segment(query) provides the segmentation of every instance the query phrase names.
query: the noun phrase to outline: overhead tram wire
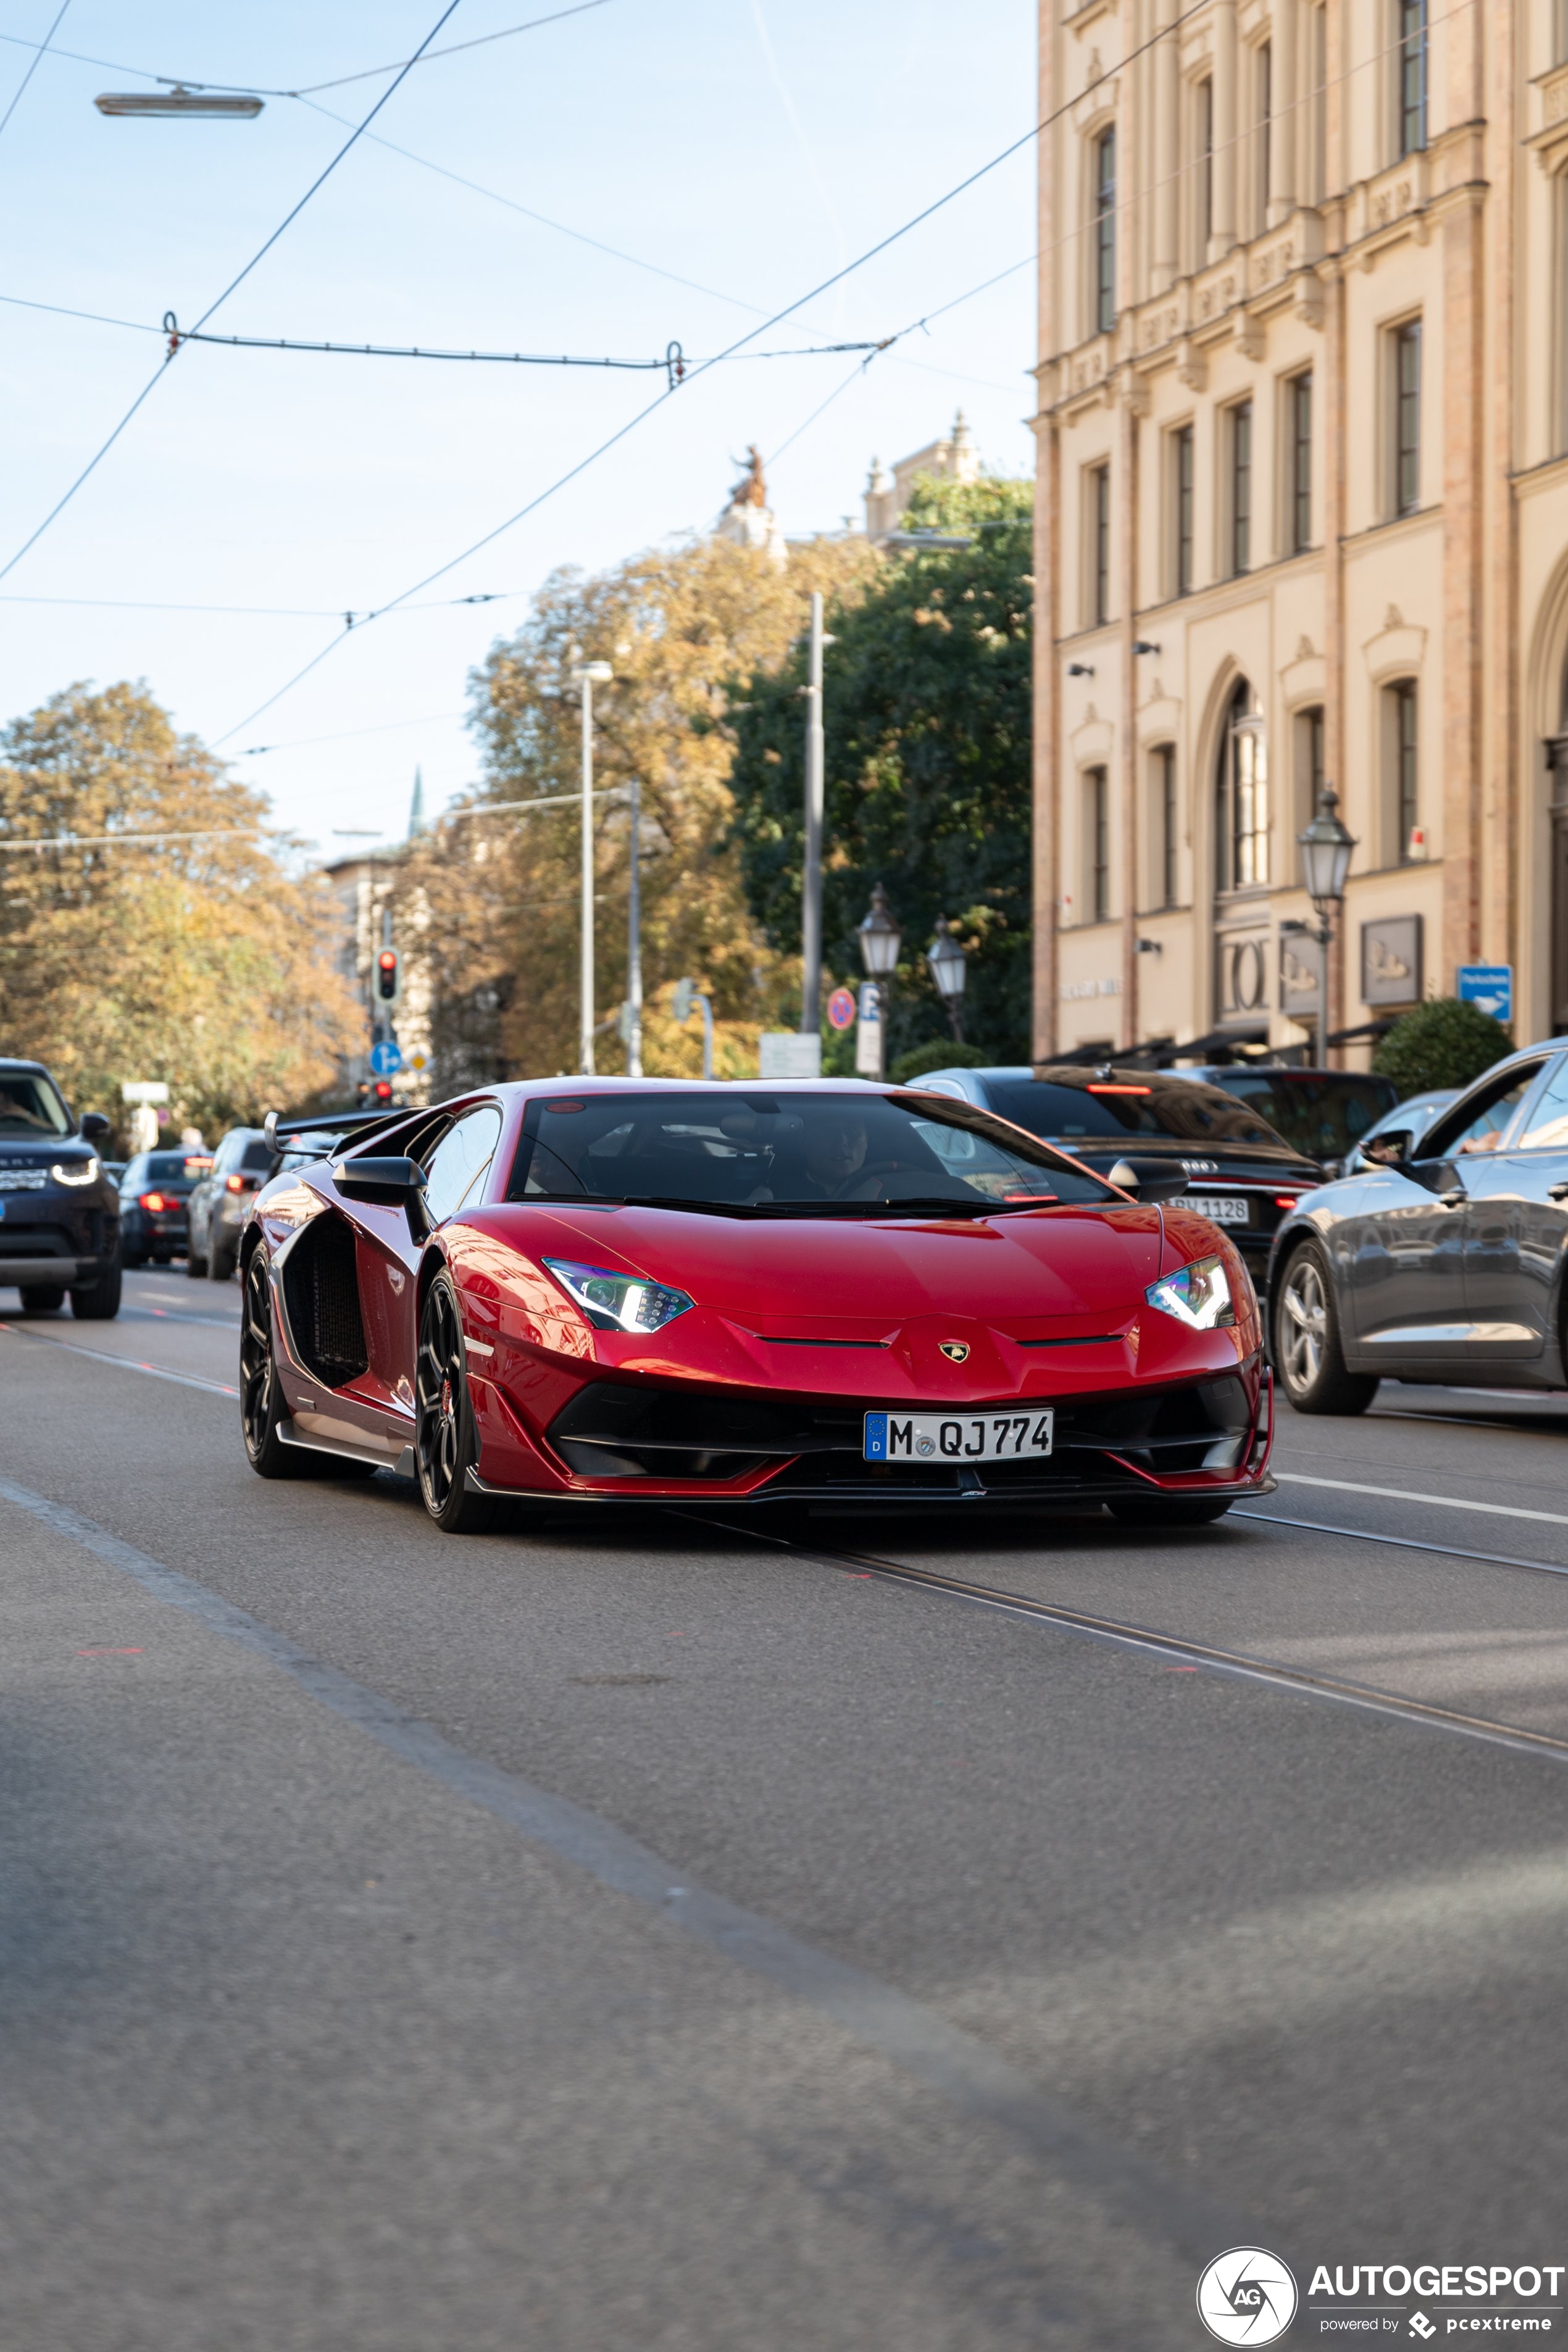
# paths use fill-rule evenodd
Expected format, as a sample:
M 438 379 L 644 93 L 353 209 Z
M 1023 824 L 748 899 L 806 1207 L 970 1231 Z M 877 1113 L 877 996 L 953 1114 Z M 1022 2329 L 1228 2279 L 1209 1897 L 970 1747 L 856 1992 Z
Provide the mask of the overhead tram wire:
M 49 49 L 55 34 L 68 9 L 71 0 L 62 0 L 62 4 L 42 43 L 36 46 L 34 55 L 0 121 L 0 136 L 4 133 L 45 54 Z
M 460 5 L 460 0 L 449 0 L 419 50 L 404 68 L 289 213 L 195 322 L 199 331 L 274 247 L 352 149 L 378 112 L 386 105 L 417 59 Z M 0 581 L 8 576 L 53 524 L 121 436 L 165 373 L 176 352 L 172 348 L 104 442 L 45 518 L 0 570 Z
M 692 383 L 869 263 L 1034 142 L 1058 120 L 1068 112 L 1075 101 L 1067 101 L 921 210 L 787 306 L 768 316 L 714 357 L 693 367 L 684 382 Z M 675 394 L 679 385 L 659 394 L 586 456 L 491 530 L 370 614 L 375 620 L 403 604 L 515 527 L 610 452 Z M 259 705 L 216 740 L 215 749 L 247 727 L 323 663 L 349 634 L 343 631 Z M 1172 38 L 1208 1 L 1192 0 L 1171 22 L 1129 52 L 1125 62 L 1130 65 L 1163 39 Z

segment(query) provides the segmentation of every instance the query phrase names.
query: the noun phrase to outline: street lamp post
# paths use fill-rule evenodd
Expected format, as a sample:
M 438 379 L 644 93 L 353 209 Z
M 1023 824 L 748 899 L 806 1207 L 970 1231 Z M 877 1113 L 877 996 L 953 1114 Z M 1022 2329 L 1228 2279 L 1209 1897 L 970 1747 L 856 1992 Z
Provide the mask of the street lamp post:
M 1306 927 L 1320 946 L 1319 1012 L 1317 1045 L 1321 1066 L 1326 1066 L 1329 1010 L 1329 950 L 1333 933 L 1333 909 L 1342 902 L 1351 857 L 1357 844 L 1338 815 L 1338 797 L 1331 784 L 1321 788 L 1317 814 L 1299 835 L 1304 882 L 1317 918 L 1316 929 Z
M 948 1013 L 955 1042 L 963 1044 L 963 1005 L 966 982 L 966 953 L 954 938 L 945 918 L 939 917 L 926 959 L 935 985 Z
M 640 926 L 640 779 L 634 775 L 629 785 L 629 884 L 627 1013 L 627 1076 L 642 1077 L 642 1025 L 643 1005 Z
M 901 946 L 901 933 L 889 908 L 884 885 L 879 880 L 873 887 L 869 910 L 857 929 L 865 970 L 876 987 L 878 997 L 878 1068 L 874 1075 L 885 1077 L 887 1066 L 887 1035 L 891 977 L 896 969 Z
M 582 705 L 582 828 L 580 1013 L 580 1075 L 595 1074 L 595 845 L 593 822 L 593 740 L 592 685 L 609 682 L 614 675 L 609 665 L 600 660 L 576 664 L 569 675 L 580 686 Z
M 807 712 L 805 768 L 805 832 L 803 881 L 803 991 L 800 1032 L 816 1037 L 820 1028 L 819 997 L 822 958 L 822 842 L 825 796 L 825 754 L 823 716 L 823 596 L 816 591 L 811 595 L 806 695 Z

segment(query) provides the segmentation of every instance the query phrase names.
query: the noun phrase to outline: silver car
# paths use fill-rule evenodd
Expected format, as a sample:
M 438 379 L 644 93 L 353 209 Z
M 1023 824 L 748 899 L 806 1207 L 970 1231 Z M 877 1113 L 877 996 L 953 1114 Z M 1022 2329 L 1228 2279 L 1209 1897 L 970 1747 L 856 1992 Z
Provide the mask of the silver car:
M 1384 1375 L 1407 1381 L 1548 1389 L 1568 1383 L 1568 1040 L 1558 1037 L 1517 1052 L 1497 1064 L 1422 1129 L 1390 1118 L 1382 1141 L 1389 1155 L 1314 1192 L 1279 1227 L 1271 1266 L 1272 1360 L 1288 1398 L 1300 1412 L 1343 1414 L 1364 1412 Z
M 187 1206 L 189 1234 L 185 1270 L 191 1277 L 226 1281 L 234 1275 L 240 1239 L 253 1197 L 272 1173 L 276 1154 L 259 1128 L 236 1128 L 221 1138 L 211 1166 L 192 1189 Z

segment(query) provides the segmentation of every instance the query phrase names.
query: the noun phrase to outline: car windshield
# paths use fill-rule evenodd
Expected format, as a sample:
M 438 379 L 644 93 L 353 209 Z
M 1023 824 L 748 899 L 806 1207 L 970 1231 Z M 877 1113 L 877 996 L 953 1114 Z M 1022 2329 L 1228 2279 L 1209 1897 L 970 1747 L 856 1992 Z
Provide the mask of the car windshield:
M 700 1208 L 742 1214 L 976 1214 L 1062 1203 L 1115 1204 L 1121 1197 L 1042 1144 L 1033 1145 L 971 1106 L 918 1096 L 836 1093 L 773 1095 L 738 1089 L 542 1097 L 529 1106 L 508 1192 L 509 1200 L 580 1199 Z
M 1391 1107 L 1392 1082 L 1370 1075 L 1295 1072 L 1287 1070 L 1250 1071 L 1239 1069 L 1219 1073 L 1215 1085 L 1237 1097 L 1263 1118 L 1299 1151 L 1317 1160 L 1342 1158 Z
M 43 1076 L 13 1073 L 0 1075 L 0 1136 L 39 1139 L 67 1136 L 74 1132 L 64 1105 L 51 1082 Z
M 1147 1080 L 1116 1076 L 1081 1081 L 1025 1080 L 989 1081 L 988 1093 L 994 1111 L 1037 1135 L 1055 1138 L 1069 1144 L 1079 1139 L 1173 1138 L 1189 1143 L 1230 1141 L 1280 1146 L 1281 1137 L 1216 1088 L 1194 1080 L 1167 1079 L 1156 1076 Z

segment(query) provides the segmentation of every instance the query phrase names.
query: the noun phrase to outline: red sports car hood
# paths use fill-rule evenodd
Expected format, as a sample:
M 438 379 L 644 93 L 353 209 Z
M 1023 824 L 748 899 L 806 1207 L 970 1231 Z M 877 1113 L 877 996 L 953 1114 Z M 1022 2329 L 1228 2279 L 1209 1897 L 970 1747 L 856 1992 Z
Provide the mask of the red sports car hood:
M 752 1219 L 639 1208 L 583 1210 L 556 1204 L 482 1211 L 472 1221 L 531 1258 L 558 1255 L 631 1272 L 689 1292 L 697 1303 L 762 1336 L 873 1338 L 927 1314 L 956 1314 L 1029 1337 L 1044 1323 L 1106 1333 L 1121 1328 L 1142 1306 L 1143 1288 L 1160 1274 L 1160 1215 L 1152 1207 L 1104 1211 L 1069 1208 L 1003 1214 L 992 1221 Z

